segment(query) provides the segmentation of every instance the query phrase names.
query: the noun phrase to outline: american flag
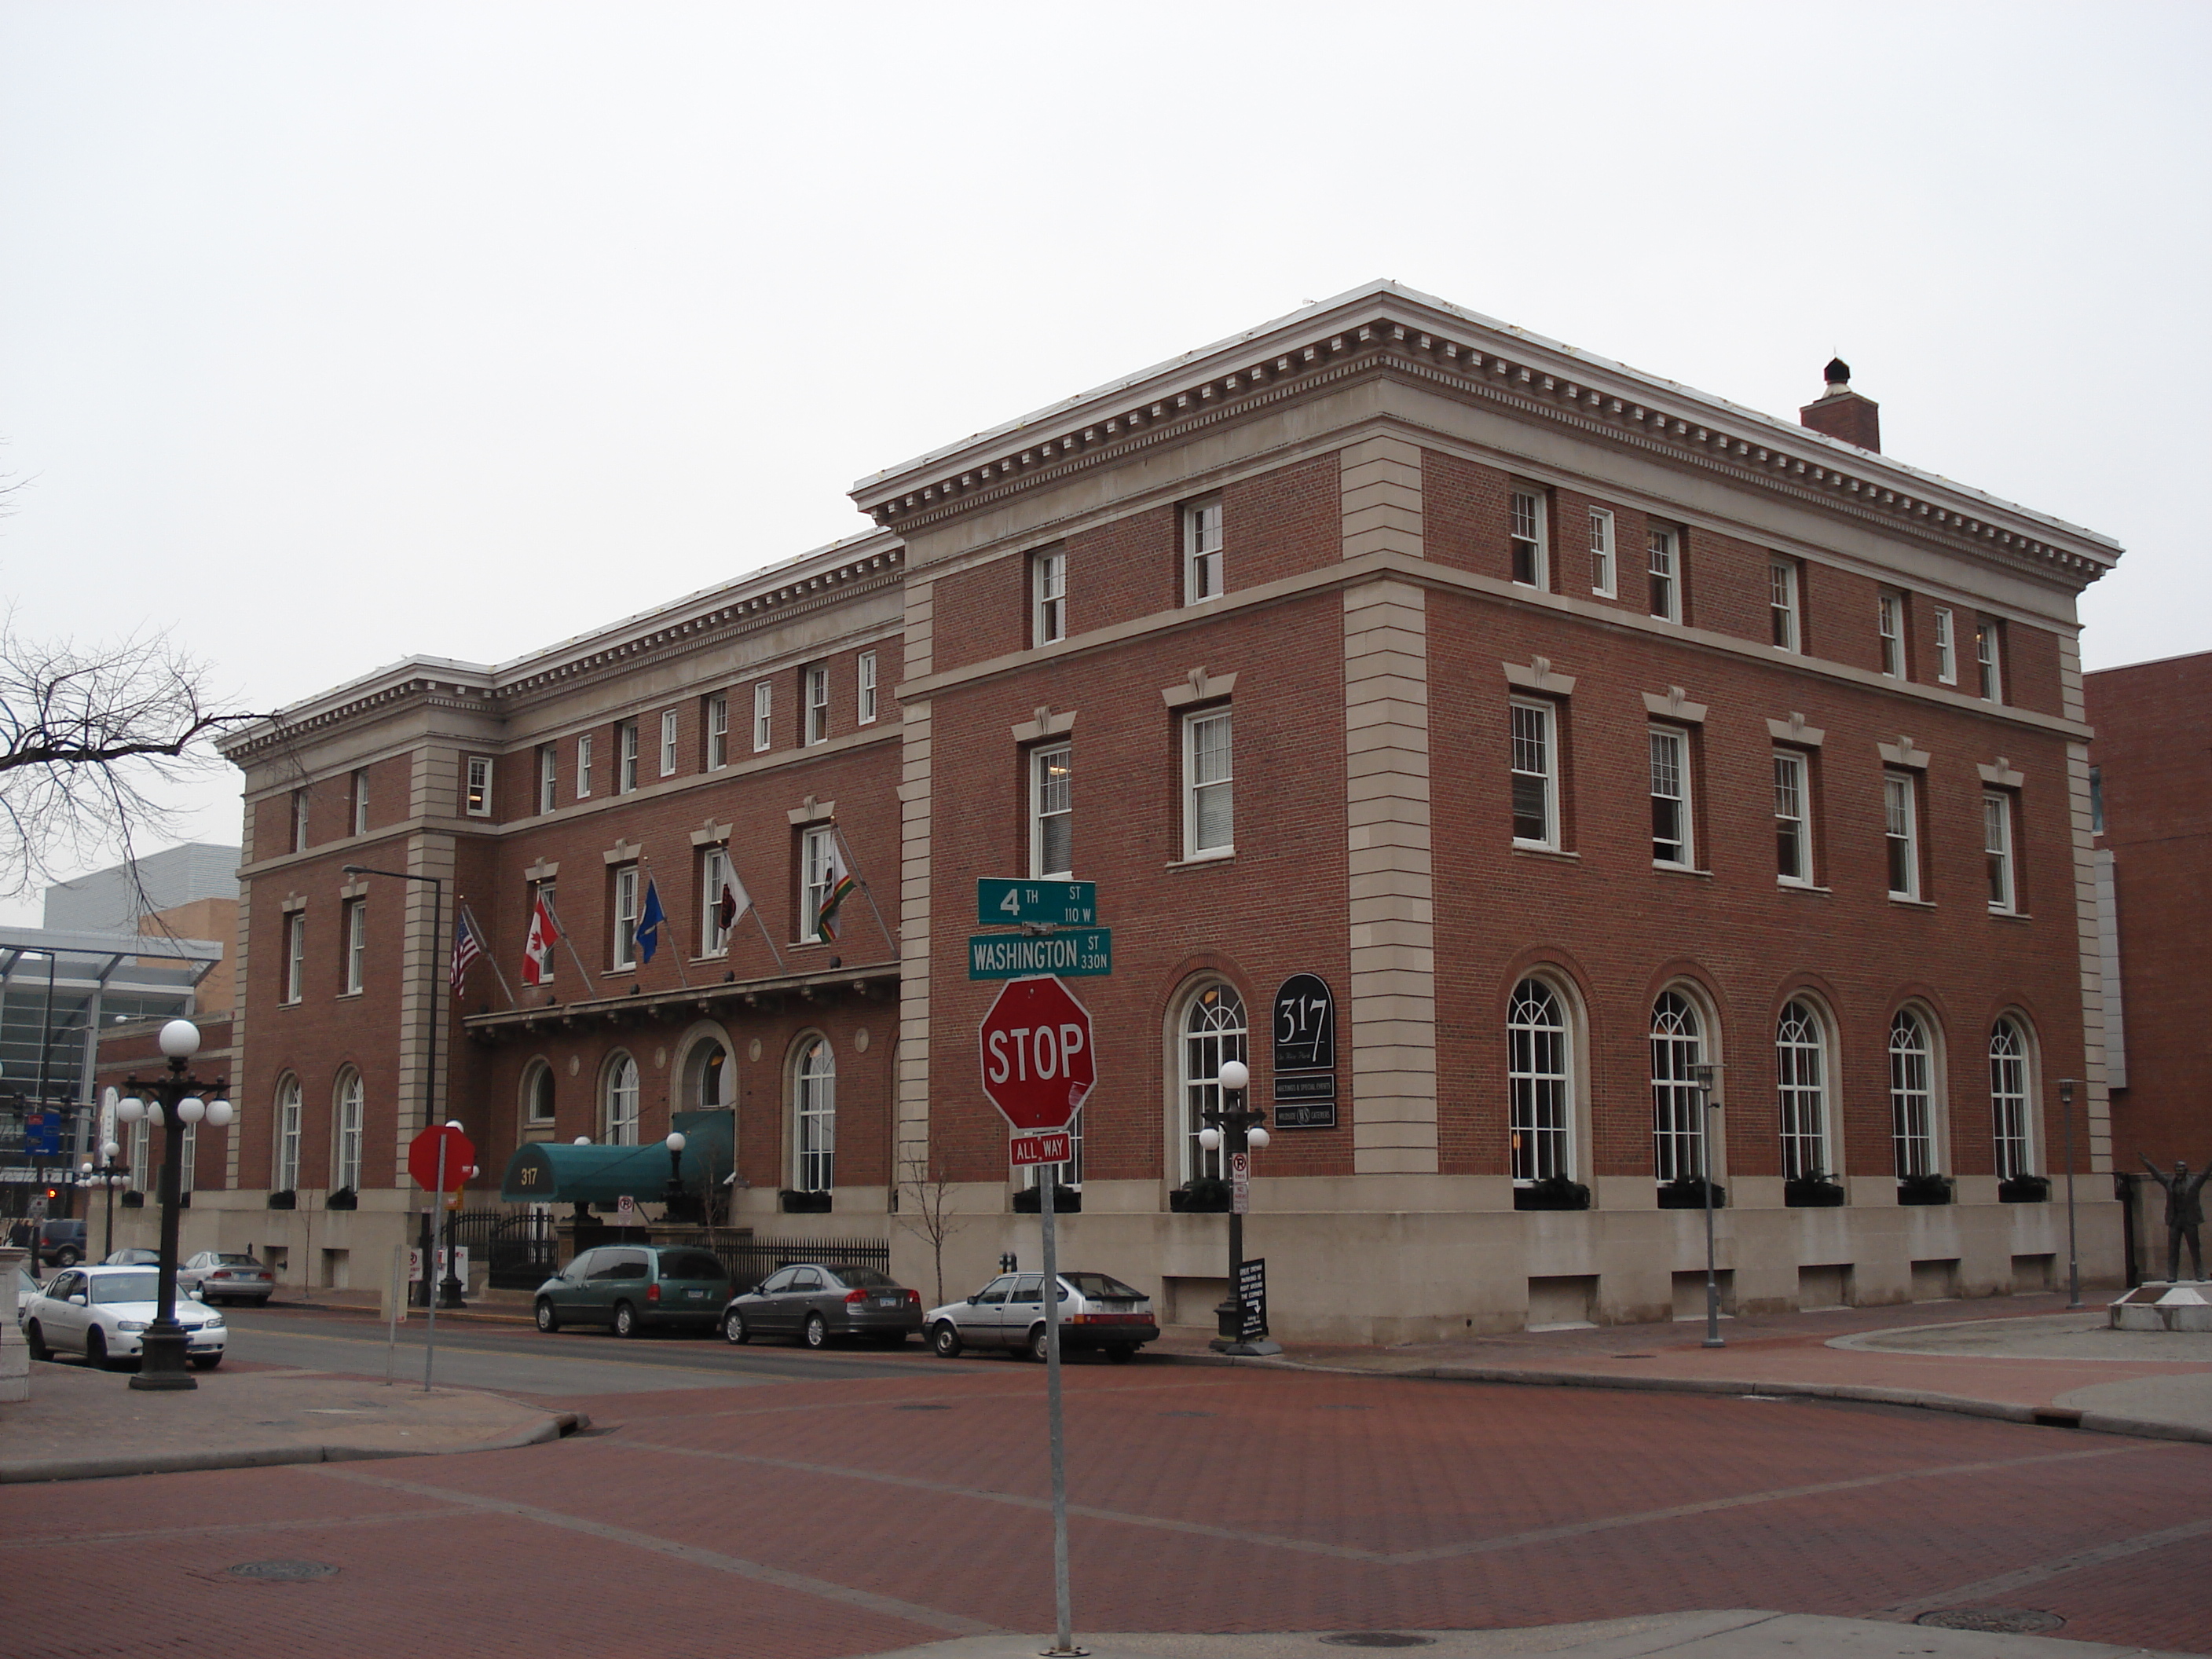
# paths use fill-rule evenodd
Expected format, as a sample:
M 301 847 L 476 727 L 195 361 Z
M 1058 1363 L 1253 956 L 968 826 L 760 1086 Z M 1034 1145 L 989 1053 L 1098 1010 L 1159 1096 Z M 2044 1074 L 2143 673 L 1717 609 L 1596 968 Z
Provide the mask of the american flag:
M 458 918 L 451 970 L 451 981 L 453 993 L 457 995 L 460 993 L 468 966 L 481 955 L 481 948 L 465 915 Z

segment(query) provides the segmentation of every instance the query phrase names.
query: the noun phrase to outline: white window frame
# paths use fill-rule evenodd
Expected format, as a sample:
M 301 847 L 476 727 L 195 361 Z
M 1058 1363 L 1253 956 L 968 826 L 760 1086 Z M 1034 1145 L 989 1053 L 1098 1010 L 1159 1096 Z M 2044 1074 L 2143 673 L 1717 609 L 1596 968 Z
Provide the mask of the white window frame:
M 538 745 L 538 811 L 542 814 L 550 814 L 557 809 L 557 745 L 551 744 Z
M 284 1003 L 289 1006 L 301 1003 L 304 996 L 304 982 L 306 918 L 303 909 L 286 913 L 286 947 Z
M 179 1190 L 181 1196 L 189 1197 L 194 1189 L 197 1159 L 197 1139 L 199 1124 L 188 1122 L 183 1126 L 179 1139 Z
M 799 943 L 825 943 L 818 929 L 819 911 L 830 890 L 835 840 L 834 825 L 807 828 L 802 834 L 801 848 Z
M 1595 596 L 1608 599 L 1616 598 L 1615 519 L 1609 509 L 1593 507 L 1589 510 L 1591 562 L 1591 591 Z
M 1185 605 L 1195 605 L 1220 597 L 1224 590 L 1225 554 L 1222 500 L 1214 498 L 1184 504 L 1181 509 L 1180 522 Z
M 1692 784 L 1689 733 L 1680 727 L 1654 726 L 1649 728 L 1650 769 L 1649 781 L 1651 806 L 1653 863 L 1659 867 L 1676 869 L 1697 868 L 1692 819 Z M 1662 812 L 1672 809 L 1675 834 L 1670 837 L 1662 836 Z M 1676 848 L 1676 856 L 1665 856 L 1661 848 L 1670 843 Z
M 1033 747 L 1028 753 L 1030 850 L 1029 864 L 1032 879 L 1071 879 L 1073 876 L 1072 848 L 1072 743 L 1061 742 Z M 1064 837 L 1063 848 L 1067 856 L 1055 868 L 1048 856 L 1047 831 L 1054 819 Z
M 2030 1106 L 2030 1048 L 2018 1018 L 2008 1014 L 2000 1018 L 1992 1027 L 1989 1047 L 1993 1141 L 1996 1172 L 2001 1181 L 2032 1174 L 2036 1162 Z
M 1647 531 L 1647 576 L 1650 600 L 1650 614 L 1656 618 L 1678 623 L 1682 618 L 1680 534 L 1674 528 L 1653 526 Z
M 878 717 L 878 653 L 872 650 L 860 653 L 857 659 L 856 674 L 857 708 L 856 725 L 873 724 Z
M 2017 909 L 2017 886 L 2014 850 L 2014 806 L 2012 795 L 2002 790 L 1985 790 L 1982 798 L 1988 907 L 1991 914 L 2011 915 Z
M 611 938 L 611 969 L 617 970 L 635 967 L 635 931 L 638 921 L 641 886 L 639 865 L 632 863 L 617 866 L 613 872 Z
M 659 755 L 659 776 L 665 777 L 675 775 L 678 769 L 678 754 L 679 722 L 678 711 L 671 709 L 663 712 L 661 718 Z
M 1938 683 L 1944 684 L 1955 684 L 1957 681 L 1954 613 L 1950 607 L 1934 607 L 1933 615 Z
M 752 747 L 755 753 L 766 751 L 772 747 L 772 682 L 757 682 L 753 689 L 753 719 Z
M 483 756 L 471 756 L 467 758 L 464 803 L 465 815 L 489 818 L 493 813 L 493 757 Z
M 279 1085 L 272 1146 L 272 1191 L 296 1191 L 298 1184 L 301 1133 L 301 1086 L 296 1075 L 288 1076 Z
M 805 718 L 804 746 L 813 746 L 827 741 L 829 735 L 829 670 L 826 664 L 810 666 L 805 672 Z
M 1791 653 L 1802 653 L 1800 602 L 1800 569 L 1794 561 L 1776 558 L 1770 562 L 1770 617 L 1772 648 Z
M 1182 1006 L 1176 1030 L 1177 1087 L 1176 1137 L 1181 1181 L 1221 1177 L 1226 1175 L 1224 1153 L 1220 1148 L 1208 1152 L 1196 1140 L 1206 1112 L 1220 1110 L 1223 1094 L 1218 1079 L 1221 1065 L 1230 1060 L 1248 1060 L 1249 1029 L 1244 1005 L 1236 988 L 1224 980 L 1209 980 L 1195 987 Z
M 1893 1016 L 1889 1034 L 1890 1097 L 1893 1115 L 1893 1155 L 1897 1178 L 1936 1173 L 1939 1156 L 1936 1137 L 1937 1110 L 1936 1047 L 1926 1019 L 1911 1009 L 1901 1009 Z
M 1183 782 L 1183 857 L 1186 861 L 1225 858 L 1235 854 L 1233 713 L 1228 706 L 1217 706 L 1186 714 L 1182 719 Z M 1212 804 L 1211 793 L 1217 790 L 1226 803 L 1227 836 L 1213 843 L 1201 845 L 1203 808 Z M 1218 730 L 1221 738 L 1217 749 L 1210 745 L 1210 739 Z
M 1808 756 L 1794 750 L 1777 749 L 1773 753 L 1774 777 L 1774 813 L 1776 823 L 1777 881 L 1783 885 L 1814 886 L 1810 820 L 1810 764 Z M 1782 870 L 1782 848 L 1785 836 L 1794 846 L 1798 874 L 1791 875 Z
M 307 787 L 294 789 L 291 797 L 292 823 L 291 852 L 296 853 L 307 850 L 309 845 L 310 814 L 310 793 Z
M 366 919 L 367 901 L 365 897 L 356 897 L 344 902 L 344 966 L 343 994 L 360 994 L 365 985 Z
M 1539 850 L 1559 850 L 1560 840 L 1557 707 L 1548 700 L 1514 698 L 1509 703 L 1509 804 L 1515 847 Z M 1544 835 L 1539 839 L 1521 834 L 1519 799 L 1523 778 L 1540 779 Z
M 638 720 L 634 718 L 617 723 L 617 793 L 620 795 L 636 792 L 640 784 L 640 762 L 641 743 Z
M 333 1181 L 336 1188 L 359 1192 L 364 1133 L 365 1088 L 361 1072 L 349 1066 L 341 1073 L 335 1092 L 333 1145 L 334 1158 Z
M 368 830 L 368 770 L 365 768 L 354 769 L 350 775 L 351 813 L 351 834 L 356 837 L 366 834 Z
M 810 1193 L 832 1192 L 835 1186 L 836 1111 L 835 1055 L 826 1037 L 817 1035 L 805 1040 L 792 1066 L 793 1189 Z
M 1690 1068 L 1701 1061 L 1707 1048 L 1707 1017 L 1698 1003 L 1678 987 L 1664 992 L 1654 1001 L 1650 1018 L 1650 1078 L 1654 1114 L 1655 1176 L 1660 1182 L 1698 1176 L 1712 1180 L 1710 1115 Z
M 1548 592 L 1548 494 L 1540 487 L 1516 484 L 1509 491 L 1509 576 L 1513 582 Z M 1522 574 L 1524 562 L 1528 574 Z
M 1917 779 L 1909 773 L 1886 770 L 1883 775 L 1883 793 L 1886 865 L 1889 896 L 1893 899 L 1919 901 L 1922 886 L 1919 856 Z M 1895 882 L 1899 858 L 1907 885 L 1899 888 Z
M 1814 1004 L 1800 996 L 1787 1003 L 1778 1018 L 1774 1036 L 1778 1132 L 1781 1142 L 1783 1175 L 1786 1180 L 1837 1174 L 1832 1164 L 1828 1103 L 1830 1094 L 1826 1022 Z
M 707 737 L 706 763 L 708 771 L 724 769 L 729 764 L 729 700 L 726 694 L 718 694 L 707 699 L 706 720 Z
M 1905 656 L 1902 633 L 1902 603 L 1899 595 L 1884 592 L 1877 597 L 1877 623 L 1881 659 L 1881 672 L 1886 678 L 1905 678 Z
M 557 1116 L 556 1084 L 552 1066 L 542 1059 L 532 1062 L 525 1075 L 523 1085 L 523 1114 L 526 1125 L 541 1126 L 556 1122 Z M 539 1112 L 540 1094 L 544 1096 L 544 1109 Z
M 618 1050 L 609 1059 L 602 1075 L 599 1105 L 601 1144 L 614 1146 L 638 1146 L 641 1110 L 641 1075 L 636 1058 L 626 1050 Z
M 718 923 L 716 913 L 722 890 L 731 880 L 731 867 L 726 843 L 714 843 L 702 848 L 700 866 L 701 956 L 708 957 L 726 953 L 730 930 L 733 931 L 737 917 L 732 918 L 732 928 L 726 931 Z
M 1975 643 L 1978 678 L 1978 694 L 1983 701 L 2001 704 L 2005 701 L 2001 660 L 2000 623 L 1994 619 L 1984 617 L 1976 620 Z
M 1531 975 L 1516 984 L 1507 1012 L 1510 1173 L 1516 1185 L 1527 1185 L 1557 1174 L 1572 1179 L 1577 1170 L 1575 1154 L 1574 1036 L 1570 1000 L 1550 981 Z
M 1042 646 L 1060 641 L 1067 637 L 1066 550 L 1062 547 L 1033 554 L 1031 560 L 1032 646 Z
M 550 909 L 557 912 L 557 879 L 550 878 L 529 884 L 528 891 L 531 907 L 526 917 L 534 917 L 537 904 L 542 899 Z M 548 949 L 538 988 L 550 987 L 554 983 L 559 953 L 557 950 Z M 526 939 L 530 923 L 526 918 L 524 925 Z
M 580 799 L 590 798 L 592 793 L 593 750 L 592 734 L 586 732 L 579 735 L 576 740 L 576 798 Z

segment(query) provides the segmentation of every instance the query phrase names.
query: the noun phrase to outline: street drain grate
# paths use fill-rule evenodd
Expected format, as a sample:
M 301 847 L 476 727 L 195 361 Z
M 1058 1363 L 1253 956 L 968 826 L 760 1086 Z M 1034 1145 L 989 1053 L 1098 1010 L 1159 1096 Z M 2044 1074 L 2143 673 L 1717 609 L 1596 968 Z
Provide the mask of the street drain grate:
M 1322 1636 L 1319 1639 L 1324 1644 L 1345 1647 L 1377 1649 L 1400 1649 L 1433 1645 L 1434 1638 L 1407 1633 L 1385 1632 L 1352 1632 Z
M 1940 1609 L 1920 1614 L 1915 1620 L 1916 1625 L 1975 1632 L 1996 1633 L 2036 1633 L 2060 1629 L 2066 1622 L 2062 1617 L 2045 1611 L 2018 1608 Z
M 334 1565 L 301 1559 L 274 1559 L 239 1564 L 228 1570 L 232 1576 L 266 1582 L 314 1582 L 337 1577 L 340 1570 Z

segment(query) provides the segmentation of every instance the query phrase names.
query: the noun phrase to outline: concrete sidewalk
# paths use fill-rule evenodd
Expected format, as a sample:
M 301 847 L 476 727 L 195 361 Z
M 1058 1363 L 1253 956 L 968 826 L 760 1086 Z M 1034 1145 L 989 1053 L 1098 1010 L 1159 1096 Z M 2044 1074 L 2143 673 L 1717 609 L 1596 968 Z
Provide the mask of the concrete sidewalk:
M 160 1393 L 133 1391 L 128 1374 L 89 1370 L 76 1364 L 33 1363 L 30 1401 L 0 1407 L 0 1483 L 76 1480 L 178 1471 L 410 1456 L 517 1447 L 556 1439 L 581 1425 L 574 1413 L 549 1413 L 493 1394 L 362 1381 L 316 1372 L 236 1367 L 198 1375 L 192 1392 Z

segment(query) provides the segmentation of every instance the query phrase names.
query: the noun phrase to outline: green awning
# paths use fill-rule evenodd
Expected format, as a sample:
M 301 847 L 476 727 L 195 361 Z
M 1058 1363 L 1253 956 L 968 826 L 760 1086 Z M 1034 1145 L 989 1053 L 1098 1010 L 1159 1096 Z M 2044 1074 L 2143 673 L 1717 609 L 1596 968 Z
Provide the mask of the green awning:
M 665 1143 L 657 1139 L 635 1146 L 539 1142 L 523 1145 L 511 1158 L 501 1182 L 501 1200 L 512 1203 L 580 1203 L 612 1205 L 625 1195 L 640 1203 L 660 1203 L 665 1195 L 671 1172 L 671 1158 Z M 733 1113 L 725 1109 L 674 1113 L 673 1123 L 688 1139 L 680 1162 L 684 1189 L 697 1198 L 726 1178 L 732 1169 Z

